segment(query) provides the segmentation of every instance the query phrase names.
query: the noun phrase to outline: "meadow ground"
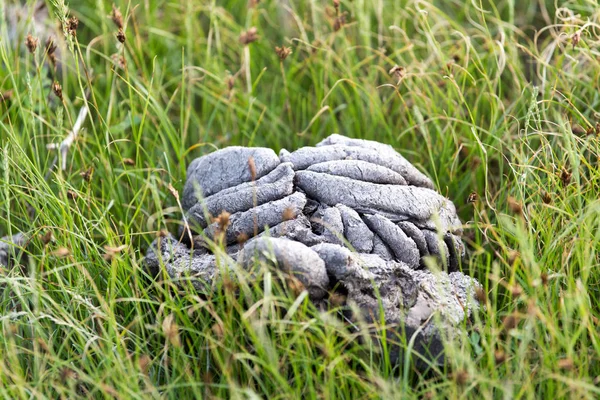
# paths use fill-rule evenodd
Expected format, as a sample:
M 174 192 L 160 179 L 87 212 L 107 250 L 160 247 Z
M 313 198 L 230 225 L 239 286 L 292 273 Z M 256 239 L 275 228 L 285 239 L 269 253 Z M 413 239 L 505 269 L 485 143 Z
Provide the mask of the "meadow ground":
M 0 271 L 0 396 L 6 398 L 140 398 L 144 397 L 325 398 L 597 398 L 600 393 L 600 199 L 600 91 L 600 9 L 595 1 L 487 1 L 341 0 L 337 10 L 333 1 L 153 0 L 116 2 L 124 19 L 121 45 L 109 1 L 48 1 L 58 22 L 76 15 L 80 22 L 74 37 L 66 28 L 69 46 L 57 78 L 62 90 L 62 102 L 53 92 L 43 41 L 32 54 L 25 49 L 25 34 L 8 41 L 6 22 L 0 17 L 0 236 L 21 231 L 33 236 L 24 265 Z M 333 132 L 390 143 L 433 179 L 439 191 L 454 201 L 464 222 L 469 254 L 463 270 L 481 280 L 486 308 L 465 324 L 462 342 L 447 343 L 448 363 L 419 371 L 409 355 L 401 365 L 390 365 L 386 352 L 337 320 L 335 309 L 325 314 L 272 280 L 269 270 L 239 298 L 226 284 L 207 299 L 146 276 L 141 259 L 159 229 L 175 229 L 181 210 L 168 185 L 181 192 L 187 163 L 199 155 L 227 145 L 266 146 L 276 149 L 311 145 Z M 91 114 L 66 160 L 67 170 L 56 169 L 45 178 L 55 156 L 45 145 L 63 141 L 87 95 Z

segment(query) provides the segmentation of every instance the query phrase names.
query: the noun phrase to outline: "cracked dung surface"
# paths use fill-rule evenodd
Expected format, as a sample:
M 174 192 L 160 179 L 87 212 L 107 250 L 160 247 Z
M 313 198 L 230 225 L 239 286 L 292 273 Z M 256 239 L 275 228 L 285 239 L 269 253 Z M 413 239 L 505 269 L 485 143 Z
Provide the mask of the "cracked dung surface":
M 171 234 L 157 238 L 148 251 L 145 264 L 152 273 L 158 273 L 162 267 L 173 280 L 191 279 L 195 288 L 202 292 L 209 292 L 222 272 L 241 266 L 249 271 L 256 263 L 269 263 L 296 277 L 316 303 L 322 304 L 328 293 L 343 291 L 347 305 L 355 305 L 361 313 L 351 317 L 373 322 L 385 321 L 387 326 L 397 327 L 387 331 L 387 335 L 416 336 L 415 350 L 432 358 L 440 357 L 443 349 L 441 337 L 455 335 L 458 326 L 479 306 L 473 296 L 478 281 L 458 271 L 466 252 L 461 239 L 462 227 L 453 203 L 435 191 L 432 181 L 388 145 L 334 134 L 313 147 L 304 147 L 292 152 L 281 150 L 279 158 L 272 149 L 229 147 L 198 158 L 190 164 L 182 202 L 194 241 L 179 240 Z M 218 240 L 225 244 L 231 261 L 224 261 L 210 252 L 208 242 Z M 397 360 L 400 356 L 400 346 L 392 346 L 391 355 Z M 439 271 L 427 271 L 428 259 L 439 266 Z M 229 213 L 226 221 L 213 219 L 224 211 Z

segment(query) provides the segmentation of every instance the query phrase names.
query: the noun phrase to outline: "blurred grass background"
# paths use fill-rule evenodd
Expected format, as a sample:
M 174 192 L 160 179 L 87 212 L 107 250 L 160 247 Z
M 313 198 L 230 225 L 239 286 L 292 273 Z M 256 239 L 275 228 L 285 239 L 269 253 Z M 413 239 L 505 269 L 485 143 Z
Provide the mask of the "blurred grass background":
M 598 108 L 600 9 L 595 1 L 352 1 L 241 1 L 118 1 L 115 5 L 123 17 L 124 44 L 119 42 L 111 1 L 47 1 L 53 27 L 75 16 L 79 21 L 75 37 L 65 30 L 67 45 L 56 72 L 49 64 L 41 32 L 26 28 L 10 39 L 9 1 L 1 4 L 0 33 L 0 234 L 24 232 L 32 237 L 23 266 L 3 269 L 0 278 L 0 395 L 7 398 L 267 397 L 272 398 L 596 398 L 600 392 L 599 277 L 600 230 Z M 383 350 L 356 333 L 336 319 L 336 310 L 322 312 L 275 281 L 270 270 L 238 297 L 226 284 L 207 299 L 146 276 L 140 259 L 159 229 L 175 229 L 181 213 L 167 185 L 182 190 L 186 166 L 193 158 L 227 145 L 266 146 L 276 149 L 312 145 L 332 132 L 389 143 L 433 178 L 439 191 L 455 202 L 464 223 L 470 258 L 462 270 L 480 279 L 485 289 L 486 310 L 465 325 L 463 343 L 448 343 L 448 364 L 418 372 L 409 356 L 403 365 L 390 365 Z M 91 114 L 67 159 L 67 169 L 45 177 L 55 156 L 45 145 L 63 141 L 86 100 Z M 30 0 L 23 7 L 21 26 L 29 22 L 38 4 Z M 36 51 L 30 54 L 24 46 L 27 33 L 41 39 Z M 63 102 L 52 92 L 55 79 L 61 85 Z M 284 60 L 275 49 L 284 46 L 292 51 Z

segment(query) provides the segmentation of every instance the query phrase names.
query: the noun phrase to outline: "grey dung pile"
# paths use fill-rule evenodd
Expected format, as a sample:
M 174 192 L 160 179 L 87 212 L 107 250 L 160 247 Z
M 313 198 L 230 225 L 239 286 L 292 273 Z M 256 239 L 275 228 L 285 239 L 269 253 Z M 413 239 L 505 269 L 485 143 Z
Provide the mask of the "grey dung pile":
M 462 229 L 453 203 L 433 190 L 433 183 L 390 146 L 372 141 L 353 139 L 334 134 L 313 147 L 305 147 L 292 152 L 281 150 L 279 157 L 272 149 L 260 148 L 229 147 L 196 159 L 189 166 L 182 202 L 189 228 L 181 231 L 181 241 L 171 234 L 157 238 L 148 251 L 146 265 L 155 274 L 163 267 L 172 279 L 191 278 L 196 290 L 210 291 L 219 274 L 238 265 L 250 271 L 259 261 L 273 264 L 297 277 L 315 303 L 325 302 L 328 294 L 336 291 L 344 294 L 348 305 L 357 306 L 362 315 L 356 316 L 371 322 L 383 320 L 407 335 L 417 334 L 415 348 L 436 358 L 442 351 L 440 337 L 443 332 L 449 335 L 478 305 L 473 296 L 477 281 L 457 271 L 466 252 L 461 239 Z M 220 258 L 210 252 L 207 242 L 218 239 L 224 242 L 228 254 L 234 259 L 224 265 Z M 426 268 L 436 264 L 442 271 L 432 272 Z M 229 218 L 215 220 L 224 210 Z M 194 240 L 188 240 L 190 229 Z

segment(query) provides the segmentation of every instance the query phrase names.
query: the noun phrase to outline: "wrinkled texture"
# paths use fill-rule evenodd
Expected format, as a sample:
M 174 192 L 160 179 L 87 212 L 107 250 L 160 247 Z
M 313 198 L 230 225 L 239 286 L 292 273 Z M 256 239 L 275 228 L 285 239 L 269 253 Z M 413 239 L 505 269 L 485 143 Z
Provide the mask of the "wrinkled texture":
M 433 190 L 433 183 L 390 146 L 375 142 L 333 135 L 313 147 L 305 147 L 293 152 L 281 149 L 279 158 L 271 149 L 231 147 L 195 159 L 189 166 L 183 204 L 190 230 L 196 235 L 191 248 L 172 236 L 158 238 L 149 249 L 146 264 L 153 274 L 164 268 L 171 279 L 180 280 L 188 276 L 199 291 L 209 292 L 221 271 L 240 265 L 249 272 L 255 265 L 266 264 L 275 266 L 299 280 L 313 301 L 321 305 L 329 292 L 341 292 L 349 309 L 359 309 L 361 314 L 351 318 L 375 322 L 385 321 L 389 338 L 416 336 L 414 349 L 437 360 L 443 351 L 442 336 L 453 336 L 456 327 L 478 307 L 473 294 L 478 282 L 458 271 L 466 252 L 461 239 L 462 226 L 452 202 Z M 211 251 L 210 241 L 225 245 L 231 261 L 220 263 Z M 391 352 L 395 360 L 399 359 L 402 347 L 394 345 Z M 426 267 L 437 266 L 430 272 Z

